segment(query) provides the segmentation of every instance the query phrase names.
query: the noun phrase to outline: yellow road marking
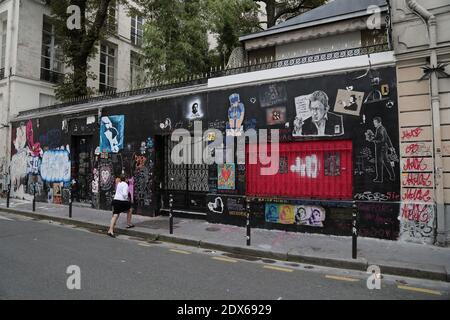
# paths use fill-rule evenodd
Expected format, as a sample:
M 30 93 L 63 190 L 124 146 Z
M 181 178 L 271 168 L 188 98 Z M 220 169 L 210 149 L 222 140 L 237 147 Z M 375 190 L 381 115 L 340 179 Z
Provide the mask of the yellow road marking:
M 426 293 L 436 295 L 441 295 L 441 292 L 433 290 L 426 289 L 414 287 L 406 286 L 402 285 L 398 285 L 398 289 L 407 290 L 417 292 Z
M 338 276 L 328 275 L 324 276 L 328 279 L 338 280 L 340 281 L 355 282 L 359 281 L 358 279 L 346 277 Z
M 152 245 L 144 243 L 138 243 L 139 246 L 148 247 L 152 247 Z
M 292 272 L 295 270 L 291 269 L 278 267 L 274 266 L 266 265 L 264 266 L 263 267 L 263 268 L 268 269 L 269 269 L 285 272 Z
M 184 254 L 188 255 L 192 253 L 186 251 L 174 249 L 170 249 L 171 252 L 177 253 Z
M 222 257 L 213 257 L 212 259 L 220 261 L 233 263 L 237 263 L 239 261 L 231 259 Z

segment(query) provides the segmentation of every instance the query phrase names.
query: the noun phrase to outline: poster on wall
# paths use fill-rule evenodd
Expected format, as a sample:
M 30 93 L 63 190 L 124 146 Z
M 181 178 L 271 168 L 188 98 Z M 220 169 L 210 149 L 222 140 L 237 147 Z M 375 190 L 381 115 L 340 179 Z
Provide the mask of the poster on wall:
M 266 121 L 268 125 L 272 125 L 283 124 L 286 122 L 286 108 L 284 107 L 277 107 L 273 108 L 268 108 L 266 111 Z
M 118 116 L 106 116 L 101 118 L 100 135 L 100 146 L 101 152 L 110 153 L 117 153 L 123 149 L 124 143 L 124 118 L 123 114 Z
M 318 227 L 323 227 L 323 223 L 326 216 L 324 208 L 316 206 L 303 206 L 284 204 L 266 203 L 265 208 L 265 218 L 266 222 L 282 224 L 291 224 Z
M 316 91 L 309 95 L 300 96 L 295 98 L 296 114 L 294 124 L 293 137 L 312 136 L 340 136 L 344 134 L 343 117 L 330 111 L 329 100 L 328 95 L 323 91 Z
M 201 102 L 200 98 L 196 97 L 189 100 L 186 107 L 185 116 L 188 120 L 194 120 L 203 118 L 204 115 L 202 102 Z
M 335 112 L 352 115 L 359 116 L 363 102 L 364 94 L 363 92 L 344 90 L 340 89 L 337 94 L 336 101 L 334 109 Z
M 283 104 L 287 102 L 287 92 L 286 88 L 284 84 L 273 84 L 261 87 L 259 96 L 260 100 L 260 105 L 264 108 L 278 105 Z
M 219 164 L 218 167 L 218 189 L 221 190 L 235 190 L 235 164 Z

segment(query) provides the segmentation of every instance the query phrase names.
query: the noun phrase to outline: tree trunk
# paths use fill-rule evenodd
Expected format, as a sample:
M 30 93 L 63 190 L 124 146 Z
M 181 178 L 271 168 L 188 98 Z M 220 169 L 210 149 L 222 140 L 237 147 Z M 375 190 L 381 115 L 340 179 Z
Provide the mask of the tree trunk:
M 266 3 L 267 24 L 267 28 L 273 27 L 276 23 L 275 15 L 276 13 L 276 1 L 274 0 L 268 0 L 264 3 Z
M 80 59 L 74 63 L 73 86 L 73 96 L 76 97 L 88 96 L 87 81 L 87 72 L 88 68 L 87 63 L 87 59 Z

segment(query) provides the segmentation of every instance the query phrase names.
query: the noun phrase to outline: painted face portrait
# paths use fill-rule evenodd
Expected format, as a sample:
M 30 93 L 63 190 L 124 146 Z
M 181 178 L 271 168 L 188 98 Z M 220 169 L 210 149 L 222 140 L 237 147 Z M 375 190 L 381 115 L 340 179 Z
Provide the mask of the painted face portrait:
M 328 111 L 324 105 L 319 101 L 316 100 L 311 102 L 310 107 L 312 117 L 312 121 L 314 122 L 318 122 L 322 120 L 324 118 Z

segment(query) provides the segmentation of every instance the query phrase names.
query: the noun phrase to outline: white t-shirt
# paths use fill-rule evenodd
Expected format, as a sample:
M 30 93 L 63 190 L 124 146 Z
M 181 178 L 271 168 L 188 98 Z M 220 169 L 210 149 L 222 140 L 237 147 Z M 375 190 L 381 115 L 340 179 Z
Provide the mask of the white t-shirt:
M 124 201 L 128 201 L 129 200 L 128 197 L 129 189 L 128 184 L 124 182 L 120 182 L 117 186 L 116 191 L 114 198 L 114 200 Z

